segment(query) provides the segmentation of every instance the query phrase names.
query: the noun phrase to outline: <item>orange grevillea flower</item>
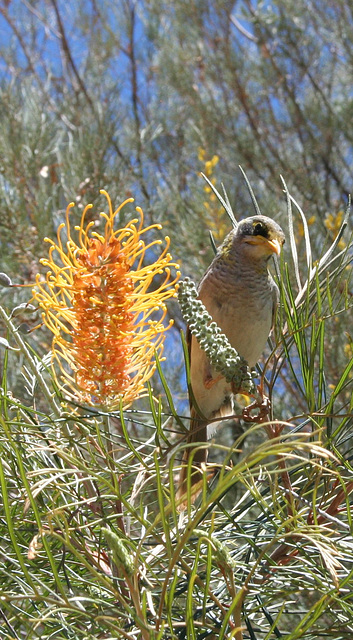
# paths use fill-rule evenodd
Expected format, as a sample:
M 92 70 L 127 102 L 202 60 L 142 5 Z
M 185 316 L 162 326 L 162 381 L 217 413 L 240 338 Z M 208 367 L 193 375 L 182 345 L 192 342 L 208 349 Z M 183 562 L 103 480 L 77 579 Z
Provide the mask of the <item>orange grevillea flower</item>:
M 96 231 L 97 221 L 86 222 L 87 211 L 93 206 L 87 205 L 82 214 L 80 225 L 74 227 L 77 240 L 73 239 L 70 222 L 70 211 L 75 204 L 69 204 L 66 211 L 66 222 L 58 226 L 57 241 L 45 239 L 50 244 L 49 257 L 40 261 L 48 270 L 44 282 L 38 274 L 33 294 L 42 309 L 43 321 L 53 334 L 52 348 L 54 374 L 58 383 L 68 397 L 82 402 L 112 408 L 121 405 L 125 407 L 144 392 L 146 381 L 152 376 L 155 366 L 154 352 L 161 356 L 166 331 L 172 323 L 164 324 L 166 313 L 166 300 L 175 295 L 179 271 L 172 278 L 170 270 L 178 269 L 169 252 L 170 238 L 165 238 L 164 248 L 160 251 L 161 239 L 147 240 L 153 231 L 162 227 L 158 223 L 143 227 L 143 211 L 137 206 L 138 216 L 122 228 L 115 229 L 122 207 L 134 201 L 130 197 L 114 211 L 109 195 L 101 190 L 108 202 L 109 213 L 100 212 L 100 222 L 104 224 L 103 234 Z M 155 261 L 145 264 L 146 254 Z M 63 241 L 63 231 L 67 235 Z

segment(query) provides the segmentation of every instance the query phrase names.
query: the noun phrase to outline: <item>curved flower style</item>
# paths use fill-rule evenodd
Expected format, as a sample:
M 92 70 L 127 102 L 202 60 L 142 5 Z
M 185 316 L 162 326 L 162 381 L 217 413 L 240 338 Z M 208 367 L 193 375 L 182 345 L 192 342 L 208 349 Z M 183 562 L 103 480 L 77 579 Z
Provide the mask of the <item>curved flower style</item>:
M 172 321 L 165 326 L 166 300 L 176 295 L 179 272 L 172 279 L 171 268 L 178 269 L 169 252 L 170 241 L 166 236 L 164 249 L 152 264 L 143 265 L 147 253 L 154 258 L 156 246 L 162 244 L 161 240 L 144 241 L 147 232 L 162 228 L 157 223 L 143 228 L 143 211 L 136 207 L 139 217 L 132 220 L 124 227 L 114 230 L 114 224 L 122 208 L 134 198 L 128 198 L 114 212 L 109 195 L 102 190 L 109 204 L 109 215 L 101 211 L 100 216 L 105 222 L 104 235 L 93 230 L 97 223 L 93 221 L 86 223 L 85 217 L 92 204 L 87 205 L 82 214 L 80 226 L 74 226 L 78 234 L 78 245 L 72 237 L 69 215 L 74 203 L 69 204 L 66 211 L 66 222 L 59 225 L 56 242 L 46 238 L 50 244 L 49 257 L 40 261 L 48 270 L 45 281 L 37 275 L 33 296 L 43 311 L 43 321 L 53 334 L 52 348 L 53 362 L 59 365 L 60 376 L 54 373 L 58 384 L 69 398 L 77 401 L 111 408 L 128 405 L 144 392 L 145 384 L 155 370 L 154 352 L 161 356 L 166 330 L 170 328 Z M 67 236 L 66 244 L 61 240 L 64 228 Z

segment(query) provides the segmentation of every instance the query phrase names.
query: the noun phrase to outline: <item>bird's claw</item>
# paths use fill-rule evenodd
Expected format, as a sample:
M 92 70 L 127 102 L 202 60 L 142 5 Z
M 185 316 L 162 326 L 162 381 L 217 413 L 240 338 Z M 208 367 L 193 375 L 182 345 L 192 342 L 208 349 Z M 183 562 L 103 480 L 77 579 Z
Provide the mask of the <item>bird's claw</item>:
M 243 409 L 242 417 L 245 422 L 250 422 L 263 423 L 268 421 L 271 407 L 270 399 L 262 394 L 256 398 L 255 401 Z M 253 412 L 257 410 L 257 414 L 253 415 Z

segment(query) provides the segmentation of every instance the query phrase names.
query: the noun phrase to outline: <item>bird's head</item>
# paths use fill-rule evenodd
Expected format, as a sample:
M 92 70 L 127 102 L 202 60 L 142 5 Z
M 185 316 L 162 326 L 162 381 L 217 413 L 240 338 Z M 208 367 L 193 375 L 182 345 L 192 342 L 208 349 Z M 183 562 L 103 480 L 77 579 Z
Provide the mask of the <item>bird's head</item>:
M 241 220 L 238 225 L 237 228 L 233 233 L 233 241 L 245 251 L 248 256 L 255 260 L 267 260 L 273 254 L 279 255 L 286 238 L 281 228 L 276 222 L 269 218 L 261 215 L 257 215 Z

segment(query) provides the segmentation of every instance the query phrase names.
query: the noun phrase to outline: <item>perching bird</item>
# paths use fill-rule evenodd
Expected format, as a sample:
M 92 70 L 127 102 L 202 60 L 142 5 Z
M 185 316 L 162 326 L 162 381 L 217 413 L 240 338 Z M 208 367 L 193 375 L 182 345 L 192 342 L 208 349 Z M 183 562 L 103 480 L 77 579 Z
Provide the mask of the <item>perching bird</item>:
M 268 270 L 268 261 L 272 254 L 279 255 L 285 239 L 283 231 L 278 224 L 269 218 L 261 215 L 257 215 L 243 220 L 229 233 L 200 282 L 198 290 L 199 297 L 214 320 L 219 326 L 237 352 L 245 359 L 250 367 L 254 367 L 263 352 L 274 321 L 274 316 L 278 300 L 278 289 Z M 209 421 L 218 417 L 223 418 L 232 414 L 233 403 L 231 386 L 219 372 L 212 367 L 205 353 L 200 347 L 195 337 L 188 332 L 188 337 L 190 364 L 190 379 L 193 396 L 200 413 L 191 403 L 191 418 L 189 435 L 187 442 L 197 445 L 205 443 L 214 430 L 214 422 L 209 426 Z M 184 452 L 177 495 L 178 499 L 187 492 L 187 463 L 193 447 L 187 447 Z M 194 452 L 193 467 L 200 468 L 201 464 L 207 460 L 207 448 Z M 191 476 L 191 487 L 201 480 L 201 474 L 194 469 Z M 193 492 L 194 500 L 198 492 Z

